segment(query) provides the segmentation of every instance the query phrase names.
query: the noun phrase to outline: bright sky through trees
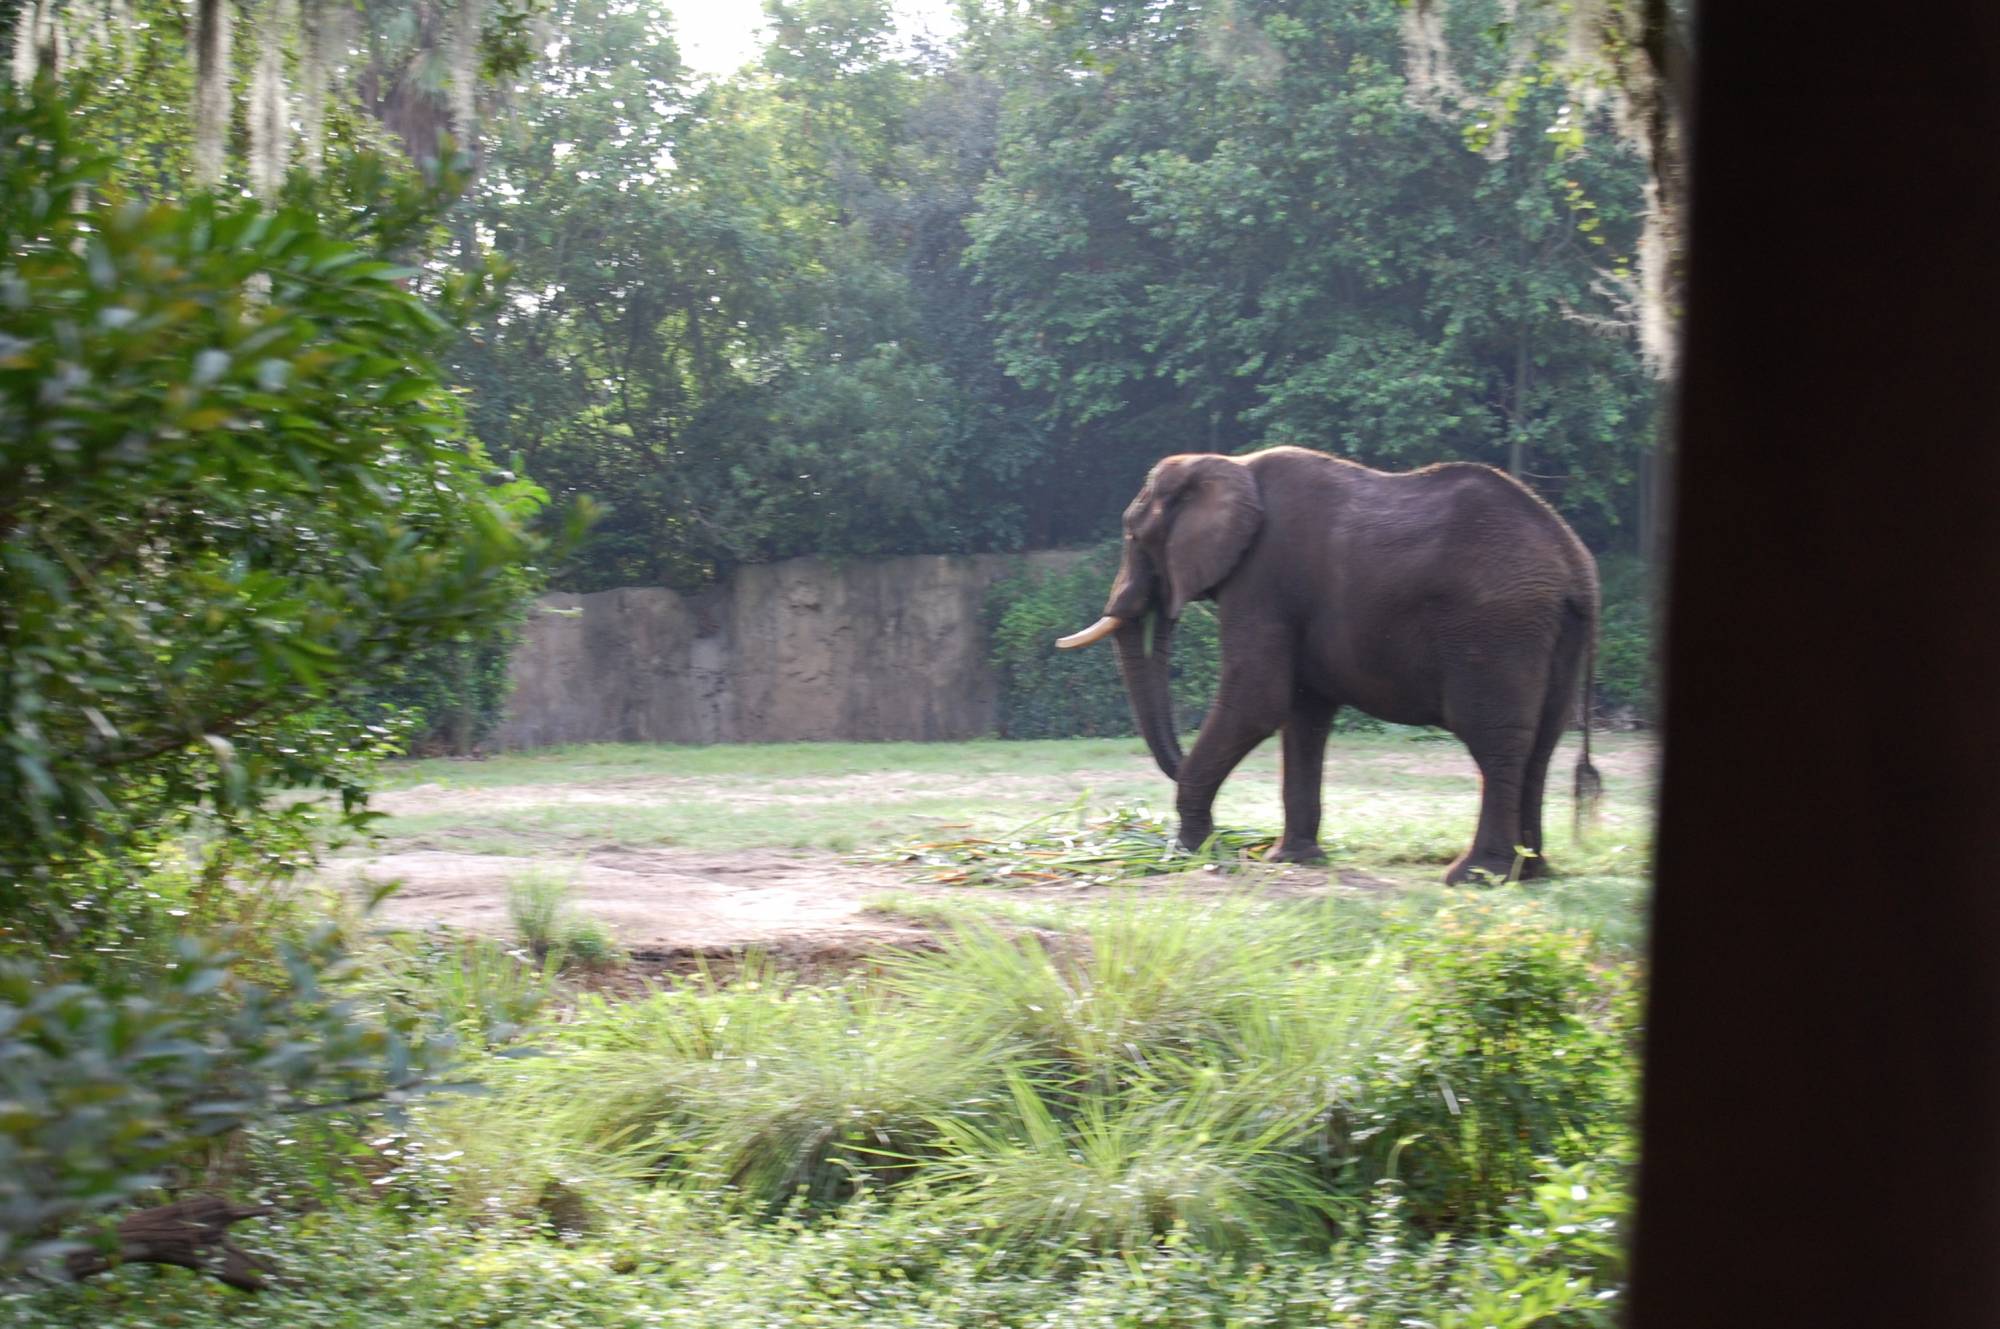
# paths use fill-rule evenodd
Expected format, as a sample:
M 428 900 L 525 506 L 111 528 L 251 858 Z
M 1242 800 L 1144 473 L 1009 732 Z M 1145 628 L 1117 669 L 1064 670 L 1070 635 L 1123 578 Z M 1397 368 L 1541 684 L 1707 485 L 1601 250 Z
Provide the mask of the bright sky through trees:
M 755 56 L 766 36 L 762 0 L 685 0 L 668 6 L 685 64 L 705 75 L 720 76 L 732 73 Z M 906 39 L 923 35 L 946 36 L 957 27 L 948 0 L 897 0 L 894 5 L 900 31 Z

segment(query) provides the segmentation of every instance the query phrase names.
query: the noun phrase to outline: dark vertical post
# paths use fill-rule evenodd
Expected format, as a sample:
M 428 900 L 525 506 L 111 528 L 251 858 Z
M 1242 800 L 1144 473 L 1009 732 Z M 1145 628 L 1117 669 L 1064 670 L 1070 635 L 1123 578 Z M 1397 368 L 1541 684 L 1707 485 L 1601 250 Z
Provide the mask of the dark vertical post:
M 2000 4 L 1987 0 L 1862 7 L 1813 0 L 1699 5 L 1689 294 L 1671 568 L 1665 745 L 1632 1322 L 1640 1328 L 2000 1325 L 2000 593 Z

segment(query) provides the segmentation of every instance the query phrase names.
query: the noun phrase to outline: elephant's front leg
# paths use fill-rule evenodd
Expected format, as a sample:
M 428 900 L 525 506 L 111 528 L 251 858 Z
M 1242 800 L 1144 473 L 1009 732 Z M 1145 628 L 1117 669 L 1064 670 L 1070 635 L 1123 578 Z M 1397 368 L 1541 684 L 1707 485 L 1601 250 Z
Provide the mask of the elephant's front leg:
M 1285 826 L 1283 838 L 1267 857 L 1274 862 L 1318 863 L 1326 860 L 1317 840 L 1321 819 L 1324 751 L 1336 706 L 1316 696 L 1303 693 L 1295 697 L 1283 727 L 1283 793 Z
M 1185 849 L 1198 849 L 1214 832 L 1212 805 L 1222 782 L 1246 754 L 1278 729 L 1287 717 L 1291 697 L 1292 679 L 1287 644 L 1277 633 L 1224 637 L 1222 675 L 1217 695 L 1197 739 L 1179 768 L 1176 807 L 1180 818 L 1179 842 Z

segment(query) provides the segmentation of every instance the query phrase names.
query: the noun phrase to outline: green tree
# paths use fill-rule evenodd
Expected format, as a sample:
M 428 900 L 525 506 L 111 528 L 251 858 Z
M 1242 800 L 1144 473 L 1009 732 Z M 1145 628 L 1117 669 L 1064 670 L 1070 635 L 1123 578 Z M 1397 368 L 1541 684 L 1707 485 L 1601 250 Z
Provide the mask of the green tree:
M 698 585 L 733 564 L 815 552 L 858 554 L 1010 547 L 1019 543 L 1031 505 L 1009 487 L 1043 443 L 1029 403 L 995 365 L 982 296 L 959 261 L 977 181 L 990 160 L 995 96 L 986 80 L 933 70 L 895 52 L 886 6 L 838 1 L 774 5 L 775 40 L 761 68 L 737 80 L 697 89 L 682 70 L 670 32 L 642 11 L 581 0 L 558 11 L 564 39 L 555 61 L 577 78 L 525 92 L 490 155 L 479 198 L 480 223 L 514 267 L 520 294 L 485 322 L 459 358 L 477 432 L 559 495 L 595 493 L 611 508 L 569 584 L 586 588 L 641 582 Z
M 196 197 L 183 204 L 126 204 L 104 185 L 104 166 L 70 137 L 76 115 L 42 83 L 32 100 L 0 87 L 0 644 L 0 1100 L 0 1265 L 66 1250 L 44 1244 L 163 1184 L 204 1138 L 274 1114 L 388 1100 L 419 1087 L 445 1050 L 413 1018 L 361 1007 L 332 988 L 345 958 L 338 935 L 231 926 L 266 898 L 253 888 L 307 863 L 328 832 L 365 827 L 369 761 L 397 743 L 394 731 L 343 721 L 335 705 L 393 662 L 505 620 L 544 546 L 522 524 L 541 503 L 535 487 L 500 475 L 469 438 L 437 363 L 454 330 L 404 285 L 414 274 L 328 234 L 311 212 Z M 100 1267 L 90 1253 L 70 1251 L 73 1273 Z
M 1602 539 L 1611 535 L 1649 411 L 1648 392 L 1631 346 L 1592 327 L 1600 269 L 1625 262 L 1636 237 L 1637 162 L 1608 150 L 1584 160 L 1557 152 L 1567 115 L 1555 88 L 1526 89 L 1511 153 L 1477 152 L 1456 124 L 1411 102 L 1395 3 L 1284 5 L 1190 1 L 1153 7 L 1045 8 L 1046 22 L 989 38 L 989 56 L 1013 71 L 998 165 L 972 222 L 974 263 L 994 292 L 1007 370 L 1044 394 L 1077 443 L 1060 464 L 1077 473 L 1123 477 L 1100 488 L 1102 522 L 1148 463 L 1166 452 L 1298 442 L 1393 467 L 1458 456 L 1506 466 L 1529 478 Z

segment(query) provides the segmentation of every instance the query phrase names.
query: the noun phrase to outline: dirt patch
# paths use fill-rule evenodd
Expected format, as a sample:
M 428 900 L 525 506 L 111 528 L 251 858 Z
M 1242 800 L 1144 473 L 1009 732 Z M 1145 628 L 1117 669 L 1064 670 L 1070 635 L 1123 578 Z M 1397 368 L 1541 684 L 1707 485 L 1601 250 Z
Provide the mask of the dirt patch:
M 419 849 L 339 862 L 328 867 L 327 881 L 358 893 L 372 884 L 400 883 L 374 913 L 379 926 L 397 929 L 447 928 L 500 939 L 514 936 L 507 905 L 508 883 L 528 872 L 558 870 L 568 876 L 572 906 L 609 927 L 622 948 L 646 968 L 674 968 L 755 948 L 800 964 L 823 966 L 857 959 L 883 947 L 929 945 L 935 933 L 920 922 L 869 910 L 871 903 L 891 893 L 905 897 L 966 898 L 973 888 L 928 886 L 886 865 L 877 867 L 827 853 L 763 850 L 705 853 L 606 847 L 557 867 L 533 858 Z M 1396 882 L 1357 870 L 1277 866 L 1236 873 L 1197 872 L 1116 886 L 1062 883 L 992 892 L 998 898 L 1080 902 L 1094 896 L 1175 891 L 1198 896 L 1254 891 L 1276 898 L 1303 898 L 1341 887 L 1377 891 L 1401 889 Z
M 900 879 L 829 855 L 765 850 L 705 853 L 619 849 L 597 850 L 554 870 L 568 874 L 573 907 L 609 927 L 621 946 L 642 960 L 729 953 L 744 948 L 838 950 L 904 943 L 921 938 L 922 930 L 863 912 L 868 897 L 905 886 Z M 385 926 L 405 928 L 447 927 L 498 938 L 512 935 L 506 900 L 509 881 L 529 872 L 552 870 L 549 864 L 531 858 L 418 850 L 338 863 L 328 876 L 343 885 L 397 881 L 401 887 L 378 907 L 377 917 Z

